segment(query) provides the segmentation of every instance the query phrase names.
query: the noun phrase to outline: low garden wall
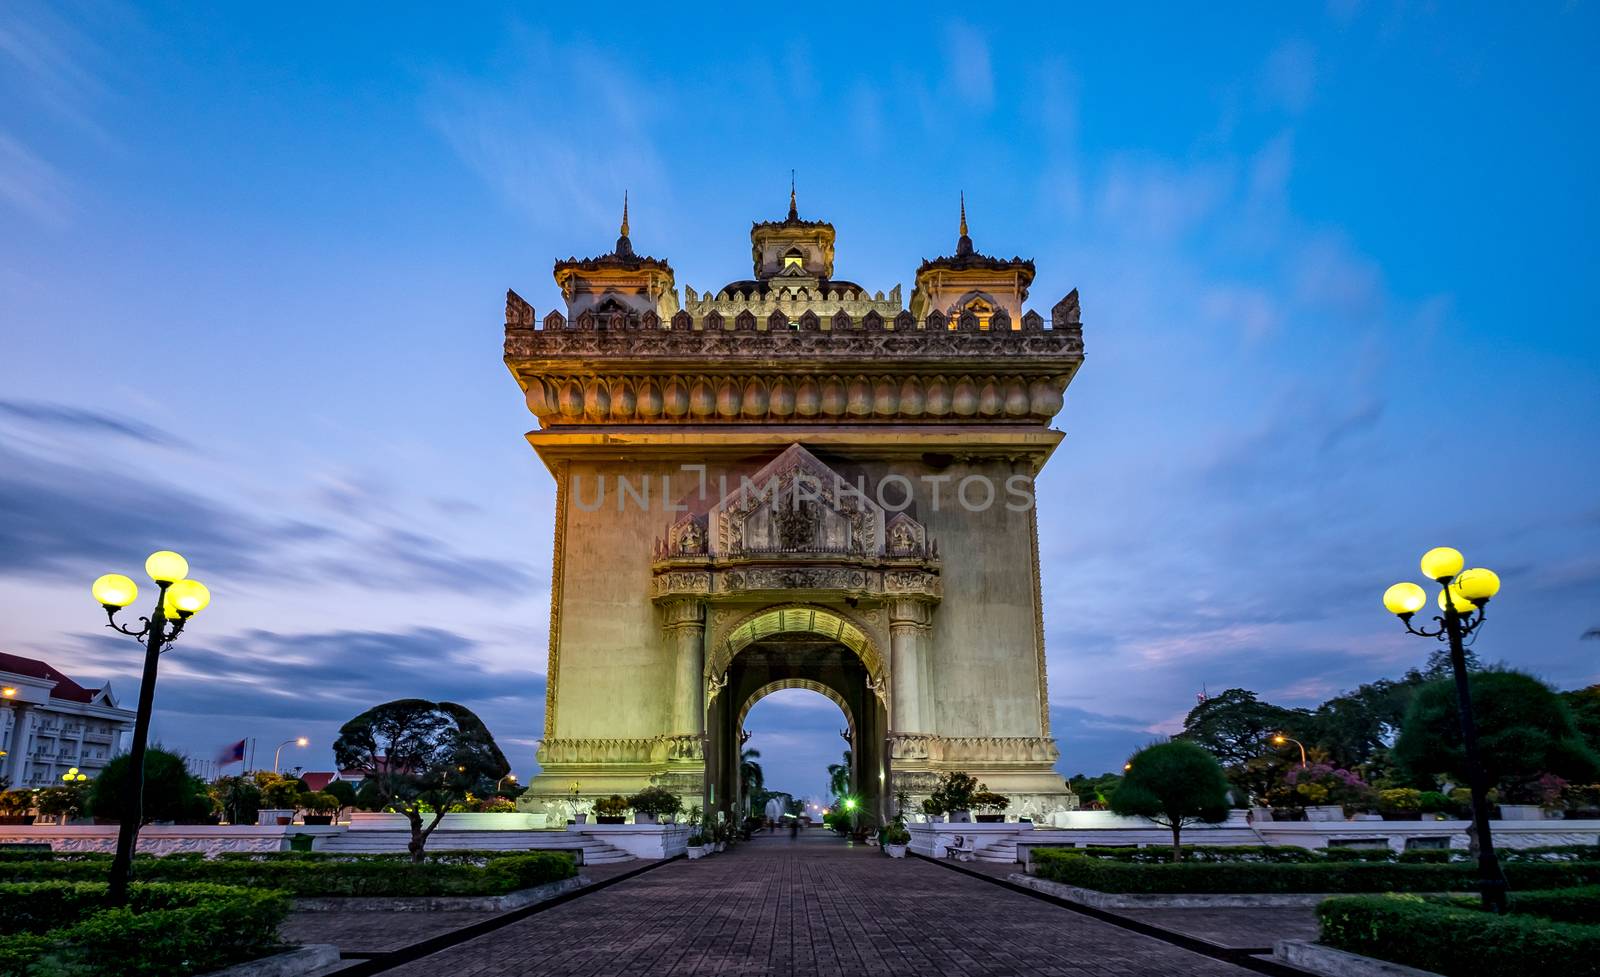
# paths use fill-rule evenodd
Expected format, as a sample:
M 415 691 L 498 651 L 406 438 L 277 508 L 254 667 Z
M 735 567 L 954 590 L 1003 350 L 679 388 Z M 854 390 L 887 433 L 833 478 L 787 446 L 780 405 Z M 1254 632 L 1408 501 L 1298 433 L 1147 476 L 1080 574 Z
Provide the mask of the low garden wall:
M 309 836 L 313 843 L 341 834 L 346 830 L 343 826 L 183 825 L 146 825 L 140 829 L 138 852 L 157 855 L 199 853 L 210 857 L 226 852 L 272 852 L 290 850 L 294 836 Z M 0 826 L 0 845 L 28 845 L 47 844 L 57 852 L 115 852 L 119 827 L 114 825 L 54 825 Z

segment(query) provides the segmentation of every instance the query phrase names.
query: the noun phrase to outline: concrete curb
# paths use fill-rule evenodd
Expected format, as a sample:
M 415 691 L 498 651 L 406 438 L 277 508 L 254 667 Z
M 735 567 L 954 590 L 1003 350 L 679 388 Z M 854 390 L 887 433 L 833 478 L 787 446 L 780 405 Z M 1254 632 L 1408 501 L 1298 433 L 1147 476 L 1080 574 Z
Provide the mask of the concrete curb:
M 297 911 L 406 912 L 472 911 L 503 912 L 541 902 L 589 884 L 589 880 L 580 876 L 496 896 L 353 897 L 306 897 L 293 899 L 293 909 Z
M 1360 955 L 1305 941 L 1279 940 L 1274 947 L 1273 958 L 1293 966 L 1327 977 L 1441 977 L 1436 973 Z
M 285 952 L 241 963 L 202 975 L 200 977 L 302 977 L 338 964 L 340 960 L 338 948 L 331 944 L 314 944 L 296 948 Z
M 1218 908 L 1291 908 L 1314 907 L 1329 896 L 1325 893 L 1279 893 L 1275 894 L 1229 893 L 1184 893 L 1180 894 L 1110 893 L 1058 883 L 1019 873 L 1012 873 L 1007 877 L 1010 882 L 1051 895 L 1101 909 Z

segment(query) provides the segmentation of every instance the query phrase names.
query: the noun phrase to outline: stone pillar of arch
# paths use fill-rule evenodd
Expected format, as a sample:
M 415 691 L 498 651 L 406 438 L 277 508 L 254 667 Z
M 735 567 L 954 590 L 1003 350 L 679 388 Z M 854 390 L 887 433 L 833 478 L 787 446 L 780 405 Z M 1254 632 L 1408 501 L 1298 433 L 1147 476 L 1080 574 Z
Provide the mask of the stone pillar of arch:
M 692 599 L 676 599 L 662 603 L 663 624 L 674 659 L 673 731 L 676 736 L 701 736 L 705 731 L 705 714 L 703 673 L 705 658 L 705 605 L 703 601 Z
M 890 634 L 891 723 L 894 733 L 910 733 L 925 732 L 930 718 L 924 708 L 924 700 L 931 685 L 926 644 L 932 629 L 933 604 L 926 599 L 901 598 L 890 601 L 887 606 Z

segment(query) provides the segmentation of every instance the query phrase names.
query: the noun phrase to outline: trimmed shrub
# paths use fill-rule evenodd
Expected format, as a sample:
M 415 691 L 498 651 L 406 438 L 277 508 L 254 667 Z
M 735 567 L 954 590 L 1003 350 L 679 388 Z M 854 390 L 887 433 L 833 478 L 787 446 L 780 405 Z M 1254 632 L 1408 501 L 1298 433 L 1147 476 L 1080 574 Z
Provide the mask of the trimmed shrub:
M 526 852 L 485 859 L 480 864 L 434 859 L 414 864 L 408 857 L 337 860 L 299 857 L 268 860 L 219 859 L 210 861 L 169 858 L 136 860 L 134 874 L 140 882 L 207 882 L 251 888 L 281 890 L 294 896 L 317 897 L 364 896 L 459 896 L 498 895 L 576 876 L 575 860 L 565 852 Z M 89 862 L 22 862 L 8 866 L 8 874 L 16 881 L 74 880 L 99 881 L 105 877 L 105 864 Z
M 1316 852 L 1302 847 L 1257 845 L 1223 846 L 1189 845 L 1183 848 L 1184 860 L 1204 862 L 1301 862 L 1318 860 Z M 1068 850 L 1073 853 L 1143 864 L 1169 863 L 1172 859 L 1168 848 L 1123 846 L 1119 847 L 1094 847 Z
M 1509 911 L 1514 914 L 1540 917 L 1563 923 L 1588 924 L 1600 924 L 1600 886 L 1585 886 L 1577 888 L 1553 890 L 1513 892 L 1509 894 Z M 1461 908 L 1479 910 L 1481 905 L 1477 895 L 1450 896 L 1437 902 Z
M 289 899 L 282 893 L 208 885 L 132 886 L 129 907 L 102 909 L 107 889 L 105 884 L 0 885 L 0 917 L 17 930 L 0 937 L 0 976 L 17 977 L 28 972 L 88 974 L 102 977 L 176 977 L 210 971 L 269 953 L 277 946 L 277 927 L 289 910 Z M 31 897 L 39 904 L 28 906 Z
M 1427 901 L 1417 896 L 1348 896 L 1325 899 L 1318 907 L 1320 942 L 1339 949 L 1455 977 L 1519 977 L 1539 973 L 1560 974 L 1564 977 L 1600 977 L 1600 926 L 1574 925 L 1516 913 L 1504 916 Z
M 1471 891 L 1477 887 L 1477 865 L 1468 863 L 1437 864 L 1334 862 L 1260 864 L 1238 863 L 1188 863 L 1130 864 L 1053 849 L 1039 849 L 1032 853 L 1037 876 L 1065 884 L 1114 893 L 1314 893 Z M 1600 862 L 1516 863 L 1503 866 L 1513 889 L 1531 890 L 1600 884 Z

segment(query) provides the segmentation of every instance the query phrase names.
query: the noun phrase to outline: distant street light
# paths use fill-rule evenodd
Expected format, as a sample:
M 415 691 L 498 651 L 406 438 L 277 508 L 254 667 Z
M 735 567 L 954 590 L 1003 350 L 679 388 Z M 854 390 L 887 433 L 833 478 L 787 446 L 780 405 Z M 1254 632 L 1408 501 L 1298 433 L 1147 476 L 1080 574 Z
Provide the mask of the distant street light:
M 134 731 L 129 756 L 131 776 L 120 815 L 117 847 L 108 883 L 108 903 L 113 906 L 126 905 L 129 875 L 143 815 L 144 760 L 153 708 L 153 698 L 160 655 L 172 645 L 184 628 L 189 618 L 209 605 L 210 593 L 200 582 L 188 578 L 188 562 L 175 551 L 156 551 L 146 561 L 145 570 L 158 587 L 157 600 L 150 616 L 141 618 L 142 627 L 137 630 L 116 623 L 116 614 L 137 599 L 138 589 L 133 580 L 122 574 L 105 574 L 93 581 L 92 594 L 107 612 L 109 628 L 143 641 L 146 648 Z
M 1479 855 L 1480 890 L 1484 909 L 1501 915 L 1507 911 L 1507 882 L 1498 861 L 1491 834 L 1487 800 L 1487 778 L 1480 759 L 1470 694 L 1463 638 L 1483 626 L 1486 605 L 1498 592 L 1501 584 L 1496 574 L 1482 567 L 1463 570 L 1464 558 L 1458 550 L 1440 546 L 1425 553 L 1420 562 L 1422 573 L 1442 586 L 1437 599 L 1442 614 L 1434 618 L 1439 627 L 1435 630 L 1413 628 L 1410 620 L 1427 602 L 1423 588 L 1411 582 L 1396 583 L 1383 594 L 1384 607 L 1401 619 L 1409 633 L 1448 642 L 1450 650 Z
M 1300 765 L 1302 769 L 1308 768 L 1306 750 L 1304 744 L 1300 741 L 1282 734 L 1276 734 L 1271 739 L 1272 743 L 1280 746 L 1286 743 L 1293 743 L 1298 746 L 1300 754 Z
M 496 790 L 497 794 L 499 792 L 504 782 L 510 780 L 514 786 L 517 782 L 517 776 L 513 773 L 508 773 L 497 781 Z
M 309 740 L 303 736 L 287 740 L 277 746 L 274 753 L 273 772 L 278 774 L 279 770 L 281 751 L 285 746 L 293 745 L 303 748 L 309 745 Z

